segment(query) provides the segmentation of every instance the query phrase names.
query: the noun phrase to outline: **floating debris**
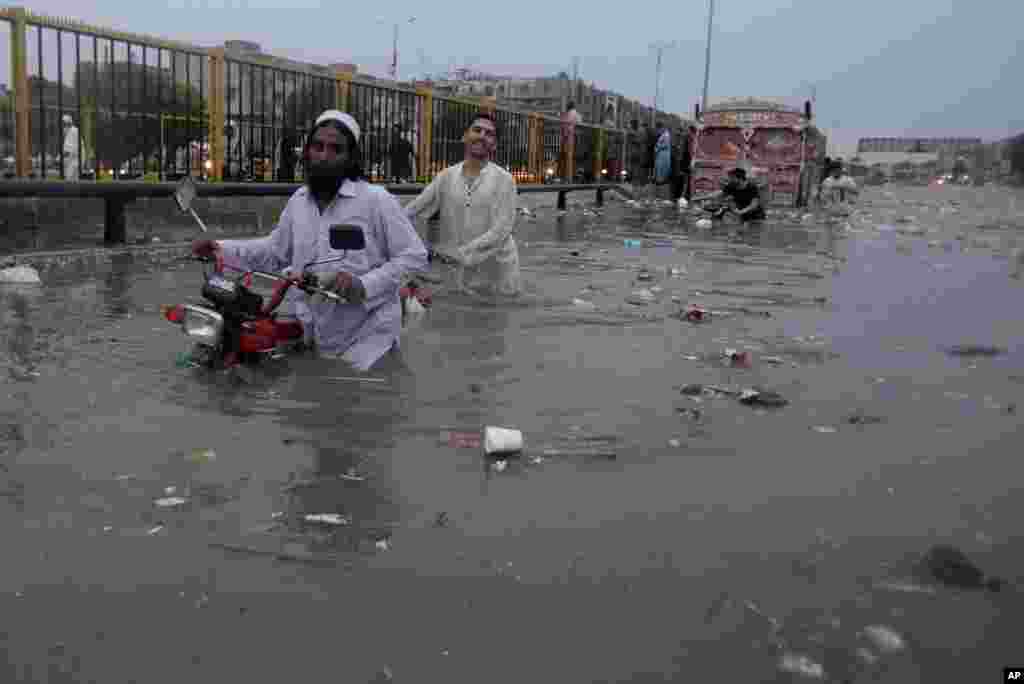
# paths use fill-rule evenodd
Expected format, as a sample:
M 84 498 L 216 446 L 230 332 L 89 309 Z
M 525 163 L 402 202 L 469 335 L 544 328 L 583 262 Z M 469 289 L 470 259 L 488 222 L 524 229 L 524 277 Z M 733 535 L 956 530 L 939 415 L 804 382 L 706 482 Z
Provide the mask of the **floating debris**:
M 888 627 L 880 625 L 873 625 L 864 628 L 863 635 L 872 642 L 876 649 L 885 653 L 889 653 L 898 652 L 904 650 L 906 646 L 904 639 L 896 632 L 892 629 Z
M 918 593 L 930 595 L 934 595 L 936 592 L 934 588 L 917 584 L 912 582 L 901 580 L 887 580 L 875 584 L 874 588 L 880 590 L 891 591 L 905 593 Z
M 158 508 L 171 508 L 183 506 L 187 503 L 187 499 L 180 497 L 173 496 L 171 497 L 166 497 L 155 500 L 154 503 Z
M 739 401 L 746 405 L 776 408 L 787 406 L 789 402 L 779 394 L 775 392 L 751 389 L 743 391 L 739 397 Z
M 860 412 L 856 412 L 847 418 L 847 422 L 852 425 L 862 425 L 881 424 L 886 422 L 884 417 L 867 415 Z
M 781 671 L 790 673 L 813 679 L 824 679 L 825 673 L 822 665 L 812 660 L 806 655 L 787 653 L 782 656 L 778 666 Z
M 831 426 L 814 426 L 812 429 L 816 432 L 826 434 L 833 433 L 837 432 L 836 428 Z
M 186 459 L 194 463 L 204 463 L 211 462 L 216 460 L 216 454 L 213 449 L 205 448 L 196 448 L 191 451 Z
M 625 301 L 631 304 L 643 306 L 647 305 L 656 300 L 656 295 L 649 289 L 642 289 L 633 292 Z
M 21 265 L 0 269 L 0 283 L 17 284 L 40 284 L 41 280 L 39 273 L 36 269 L 30 266 Z
M 325 525 L 330 526 L 347 526 L 351 524 L 351 519 L 345 515 L 331 513 L 325 514 L 307 514 L 303 516 L 303 520 L 308 523 Z
M 956 345 L 946 350 L 949 355 L 965 357 L 991 357 L 1004 354 L 1005 350 L 998 347 L 986 345 L 980 345 L 966 344 L 964 345 Z

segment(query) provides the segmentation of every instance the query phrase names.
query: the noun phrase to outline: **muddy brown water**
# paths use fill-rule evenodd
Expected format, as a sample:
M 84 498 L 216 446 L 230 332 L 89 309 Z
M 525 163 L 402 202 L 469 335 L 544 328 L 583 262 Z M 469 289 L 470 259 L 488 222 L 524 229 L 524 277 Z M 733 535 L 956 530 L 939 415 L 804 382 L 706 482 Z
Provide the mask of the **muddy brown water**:
M 1020 437 L 1024 355 L 1016 249 L 1023 223 L 1019 194 L 1000 188 L 872 189 L 850 216 L 806 218 L 780 211 L 760 230 L 697 230 L 690 214 L 611 201 L 600 214 L 579 205 L 563 215 L 543 204 L 518 228 L 527 291 L 517 303 L 479 302 L 441 289 L 430 312 L 408 326 L 399 355 L 361 384 L 342 364 L 296 356 L 243 376 L 217 376 L 174 365 L 186 339 L 159 316 L 159 305 L 198 298 L 201 269 L 166 252 L 41 264 L 43 286 L 1 285 L 0 526 L 6 547 L 0 578 L 0 672 L 4 681 L 176 682 L 181 681 L 521 682 L 812 681 L 777 669 L 784 654 L 806 655 L 833 682 L 979 681 L 1020 660 L 1021 600 L 1016 590 L 994 595 L 927 586 L 911 575 L 914 560 L 934 543 L 956 544 L 991 574 L 1022 578 Z M 449 446 L 443 431 L 473 431 L 486 424 L 522 429 L 527 451 L 500 469 L 476 450 Z M 790 400 L 782 409 L 753 409 L 728 396 L 686 397 L 678 389 L 691 382 L 736 390 L 763 385 Z M 903 637 L 904 650 L 885 654 L 862 635 L 867 625 L 886 625 Z M 693 303 L 713 312 L 708 322 L 691 324 L 676 314 Z M 970 344 L 998 347 L 997 355 L 951 355 L 948 348 Z M 304 515 L 331 513 L 349 525 L 306 525 Z M 750 352 L 749 367 L 722 360 L 725 349 Z M 654 299 L 639 306 L 625 300 L 645 287 Z M 159 507 L 156 500 L 185 498 L 182 506 Z M 869 648 L 879 661 L 869 666 L 858 649 Z

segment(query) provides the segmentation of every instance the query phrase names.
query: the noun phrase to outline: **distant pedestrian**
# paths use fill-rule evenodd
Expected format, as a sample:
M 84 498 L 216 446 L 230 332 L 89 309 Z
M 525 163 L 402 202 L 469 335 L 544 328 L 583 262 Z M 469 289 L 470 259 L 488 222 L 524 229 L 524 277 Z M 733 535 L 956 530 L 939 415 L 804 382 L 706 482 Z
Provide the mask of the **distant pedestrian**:
M 80 146 L 79 129 L 75 126 L 71 115 L 65 114 L 62 118 L 62 123 L 64 134 L 62 150 L 63 154 L 63 178 L 67 181 L 80 181 Z
M 439 244 L 432 253 L 456 265 L 457 289 L 477 295 L 519 295 L 521 284 L 518 247 L 513 235 L 516 226 L 517 190 L 514 177 L 500 165 L 489 161 L 496 148 L 498 132 L 493 114 L 483 111 L 474 117 L 464 134 L 465 160 L 447 168 L 437 175 L 423 191 L 404 208 L 410 219 L 440 213 Z
M 672 151 L 671 134 L 669 130 L 663 123 L 659 122 L 657 126 L 657 141 L 655 147 L 655 181 L 658 187 L 658 195 L 664 194 L 671 188 L 665 187 L 664 192 L 661 188 L 667 185 L 671 178 L 672 164 Z

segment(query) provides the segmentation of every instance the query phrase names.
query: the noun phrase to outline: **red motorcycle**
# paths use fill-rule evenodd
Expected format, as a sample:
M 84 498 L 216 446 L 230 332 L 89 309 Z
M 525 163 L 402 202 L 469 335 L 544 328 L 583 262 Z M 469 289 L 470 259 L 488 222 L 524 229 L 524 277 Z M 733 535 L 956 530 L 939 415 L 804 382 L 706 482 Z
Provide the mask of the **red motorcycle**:
M 289 317 L 279 317 L 276 312 L 290 288 L 295 287 L 310 296 L 321 296 L 330 301 L 345 302 L 345 298 L 322 287 L 316 275 L 309 271 L 311 267 L 345 260 L 348 251 L 365 250 L 365 236 L 359 227 L 343 225 L 330 227 L 329 242 L 332 249 L 342 251 L 342 256 L 307 263 L 299 276 L 290 277 L 254 270 L 240 269 L 220 262 L 213 273 L 204 272 L 204 282 L 201 293 L 208 306 L 191 304 L 163 305 L 161 311 L 166 320 L 181 326 L 185 335 L 194 341 L 194 347 L 187 360 L 212 369 L 226 369 L 241 364 L 258 363 L 269 358 L 276 358 L 290 351 L 300 351 L 305 345 L 302 321 Z M 413 278 L 400 291 L 403 323 L 408 309 L 422 310 L 431 305 L 431 293 Z M 204 232 L 208 230 L 191 205 L 197 193 L 195 183 L 187 177 L 176 190 L 174 198 L 180 209 L 191 214 Z M 253 277 L 272 281 L 273 287 L 269 301 L 251 289 Z M 239 277 L 231 279 L 225 274 L 225 267 L 240 272 Z M 205 263 L 213 262 L 212 258 L 191 257 Z
M 195 342 L 190 361 L 214 369 L 227 369 L 239 364 L 256 363 L 304 348 L 304 331 L 302 323 L 295 318 L 279 317 L 276 312 L 290 288 L 295 287 L 310 296 L 321 296 L 330 301 L 345 302 L 345 298 L 321 286 L 316 275 L 308 270 L 312 267 L 344 260 L 348 250 L 361 250 L 365 248 L 365 239 L 361 229 L 353 226 L 336 226 L 331 228 L 329 240 L 332 249 L 343 251 L 343 256 L 311 262 L 304 267 L 300 276 L 289 277 L 260 271 L 239 269 L 220 262 L 212 274 L 204 271 L 204 283 L 200 294 L 209 305 L 183 304 L 162 306 L 161 311 L 167 321 L 181 325 L 184 333 Z M 273 291 L 268 301 L 252 290 L 253 277 L 273 281 Z M 241 274 L 236 278 L 227 277 L 225 267 L 237 271 Z M 201 262 L 210 263 L 212 258 L 191 257 Z

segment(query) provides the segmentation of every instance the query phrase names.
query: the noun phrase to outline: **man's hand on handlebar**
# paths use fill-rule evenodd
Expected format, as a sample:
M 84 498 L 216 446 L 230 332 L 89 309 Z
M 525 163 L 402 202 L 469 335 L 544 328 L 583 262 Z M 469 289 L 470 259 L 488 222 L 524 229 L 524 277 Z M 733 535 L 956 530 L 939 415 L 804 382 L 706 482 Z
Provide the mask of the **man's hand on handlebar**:
M 325 288 L 336 292 L 350 303 L 359 304 L 365 301 L 366 297 L 365 287 L 359 278 L 347 272 L 342 271 L 338 273 L 333 282 L 325 285 Z

